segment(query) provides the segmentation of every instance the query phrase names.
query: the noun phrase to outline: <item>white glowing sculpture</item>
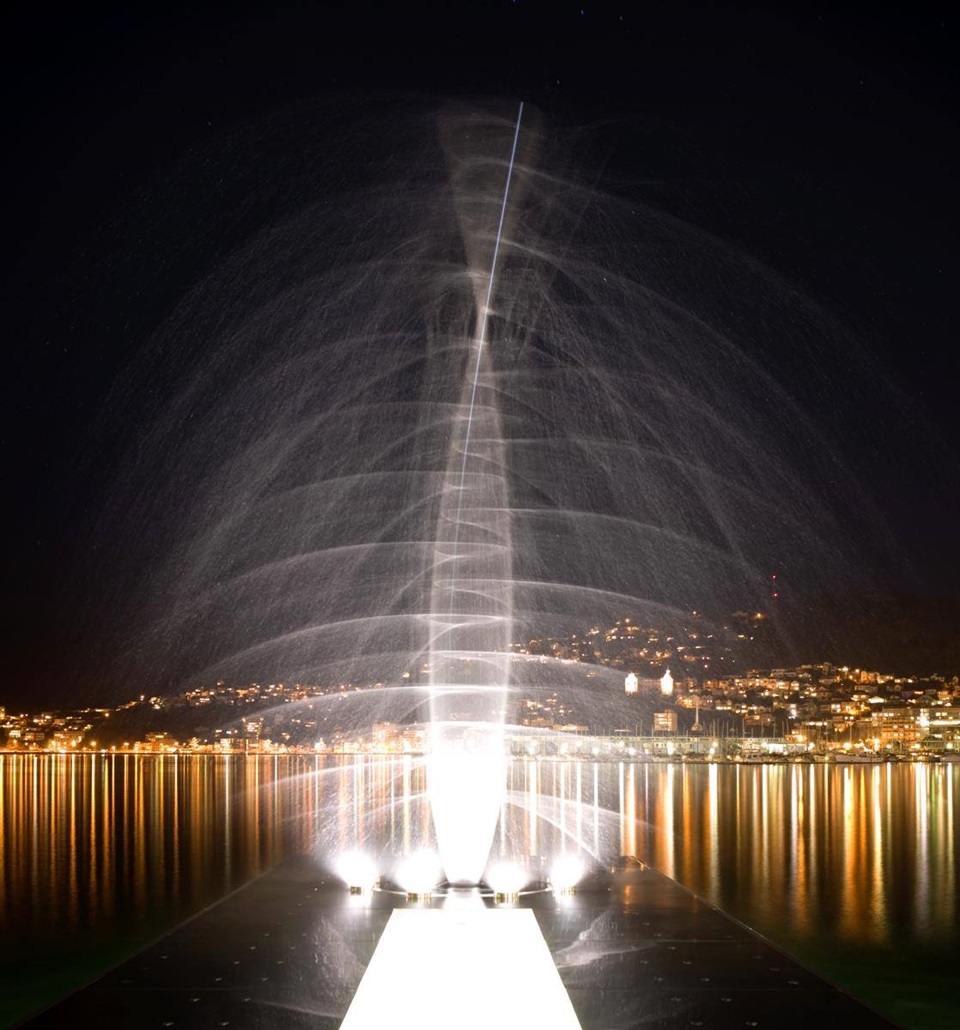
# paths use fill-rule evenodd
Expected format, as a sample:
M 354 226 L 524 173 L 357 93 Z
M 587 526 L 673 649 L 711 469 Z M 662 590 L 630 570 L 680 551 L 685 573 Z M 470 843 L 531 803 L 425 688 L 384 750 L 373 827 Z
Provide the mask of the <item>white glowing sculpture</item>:
M 483 728 L 469 734 L 454 735 L 446 726 L 432 734 L 432 750 L 426 762 L 432 814 L 444 872 L 451 883 L 476 885 L 483 874 L 500 811 L 506 779 L 506 758 L 503 751 L 502 730 L 498 727 Z
M 674 684 L 674 680 L 668 668 L 661 679 L 661 691 L 664 696 L 670 696 L 673 694 Z
M 638 693 L 639 685 L 639 679 L 635 673 L 630 672 L 625 679 L 625 694 L 634 694 Z

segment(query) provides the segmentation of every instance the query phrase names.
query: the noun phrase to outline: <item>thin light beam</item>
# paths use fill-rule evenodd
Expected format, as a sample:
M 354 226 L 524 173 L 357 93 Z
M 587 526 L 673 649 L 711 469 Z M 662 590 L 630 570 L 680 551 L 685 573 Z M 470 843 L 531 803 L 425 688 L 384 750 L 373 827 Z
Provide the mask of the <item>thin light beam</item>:
M 486 341 L 487 326 L 495 279 L 503 228 L 514 167 L 524 104 L 520 101 L 500 212 L 498 227 L 488 280 L 488 285 L 477 338 L 476 359 L 473 374 L 471 395 L 464 441 L 463 457 L 458 492 L 458 504 L 454 535 L 453 558 L 457 561 L 459 531 L 461 522 L 463 493 L 477 389 L 482 356 Z

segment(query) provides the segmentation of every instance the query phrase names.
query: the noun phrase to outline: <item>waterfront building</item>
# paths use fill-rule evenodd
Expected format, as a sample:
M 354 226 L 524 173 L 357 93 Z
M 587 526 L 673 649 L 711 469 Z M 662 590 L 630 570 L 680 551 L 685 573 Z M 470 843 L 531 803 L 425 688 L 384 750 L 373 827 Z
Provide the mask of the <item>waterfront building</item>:
M 654 733 L 664 733 L 676 735 L 677 731 L 677 715 L 676 711 L 662 711 L 653 713 L 653 729 Z

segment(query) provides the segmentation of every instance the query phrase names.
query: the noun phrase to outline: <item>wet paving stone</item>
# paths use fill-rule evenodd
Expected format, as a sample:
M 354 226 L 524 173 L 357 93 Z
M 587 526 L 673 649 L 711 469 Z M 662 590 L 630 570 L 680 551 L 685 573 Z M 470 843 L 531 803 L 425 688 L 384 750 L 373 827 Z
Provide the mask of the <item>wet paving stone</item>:
M 335 1030 L 339 1026 L 394 907 L 407 903 L 402 897 L 384 892 L 354 899 L 306 858 L 285 862 L 90 984 L 22 1024 L 34 1030 L 74 1025 L 198 1028 Z M 631 1030 L 635 1028 L 791 1028 L 812 1023 L 854 1030 L 895 1026 L 670 880 L 652 870 L 633 869 L 560 900 L 549 893 L 525 895 L 520 904 L 533 909 L 584 1030 Z

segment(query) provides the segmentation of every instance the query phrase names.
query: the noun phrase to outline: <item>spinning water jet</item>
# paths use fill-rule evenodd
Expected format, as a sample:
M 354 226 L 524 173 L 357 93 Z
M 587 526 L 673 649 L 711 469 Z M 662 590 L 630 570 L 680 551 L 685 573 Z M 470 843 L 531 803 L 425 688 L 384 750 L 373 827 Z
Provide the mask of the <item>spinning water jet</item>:
M 488 351 L 490 318 L 494 303 L 498 265 L 523 113 L 523 103 L 518 109 L 489 265 L 484 277 L 474 273 L 477 329 L 469 347 L 469 361 L 459 404 L 454 414 L 447 473 L 442 482 L 432 581 L 430 629 L 430 725 L 428 769 L 428 792 L 441 858 L 447 878 L 454 883 L 478 883 L 482 875 L 500 811 L 506 776 L 503 731 L 509 687 L 509 657 L 513 638 L 512 561 L 507 459 L 499 413 L 499 388 Z
M 505 794 L 506 768 L 503 733 L 509 684 L 512 625 L 512 563 L 507 462 L 498 408 L 498 388 L 487 349 L 498 262 L 523 110 L 519 105 L 486 284 L 477 276 L 477 330 L 471 345 L 471 367 L 454 420 L 448 470 L 442 484 L 431 593 L 430 642 L 430 726 L 427 767 L 428 796 L 444 872 L 452 885 L 480 883 Z M 406 984 L 424 967 L 442 986 L 399 1020 L 430 1028 L 456 1024 L 488 1028 L 507 1017 L 513 1025 L 533 1023 L 574 1030 L 580 1026 L 531 911 L 487 911 L 480 904 L 466 912 L 462 904 L 445 913 L 394 911 L 342 1025 L 347 1030 L 374 1027 L 384 1020 L 383 999 L 387 999 L 393 1016 Z M 409 859 L 398 876 L 410 902 L 426 898 L 436 877 L 427 860 Z M 526 878 L 521 868 L 502 865 L 493 868 L 491 879 L 500 903 L 516 900 Z M 474 987 L 477 975 L 494 987 L 480 1004 Z M 462 900 L 480 902 L 474 890 Z
M 541 880 L 558 854 L 619 854 L 617 803 L 582 761 L 566 782 L 533 752 L 505 785 L 504 726 L 521 720 L 551 727 L 581 720 L 599 734 L 650 720 L 652 700 L 624 696 L 623 671 L 604 666 L 602 629 L 629 614 L 636 625 L 662 625 L 704 605 L 721 612 L 767 595 L 769 568 L 799 568 L 807 579 L 836 574 L 848 551 L 838 547 L 840 518 L 811 495 L 797 466 L 833 465 L 819 432 L 771 375 L 762 357 L 782 337 L 797 354 L 810 352 L 824 325 L 764 271 L 700 231 L 631 198 L 609 198 L 566 166 L 555 132 L 539 137 L 529 118 L 447 110 L 404 150 L 403 122 L 365 136 L 351 119 L 344 160 L 364 154 L 337 205 L 319 201 L 312 167 L 295 211 L 269 211 L 257 232 L 183 301 L 158 336 L 137 402 L 167 383 L 177 387 L 138 417 L 152 429 L 139 436 L 93 554 L 103 566 L 137 534 L 139 547 L 166 560 L 145 570 L 146 592 L 131 607 L 147 628 L 120 656 L 113 679 L 322 685 L 323 694 L 277 706 L 345 755 L 380 733 L 412 739 L 409 756 L 390 760 L 375 809 L 365 807 L 377 772 L 358 759 L 317 831 L 317 851 L 364 850 L 387 877 L 402 857 L 427 846 L 440 854 L 438 879 L 476 885 L 489 862 L 515 862 Z M 295 137 L 263 152 L 311 153 L 318 163 L 341 151 L 299 117 Z M 340 781 L 335 755 L 315 775 L 318 785 Z M 531 642 L 578 640 L 561 654 Z M 287 182 L 284 167 L 270 168 L 263 180 Z

